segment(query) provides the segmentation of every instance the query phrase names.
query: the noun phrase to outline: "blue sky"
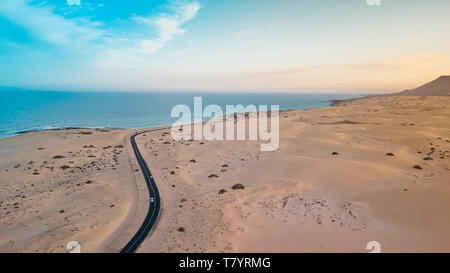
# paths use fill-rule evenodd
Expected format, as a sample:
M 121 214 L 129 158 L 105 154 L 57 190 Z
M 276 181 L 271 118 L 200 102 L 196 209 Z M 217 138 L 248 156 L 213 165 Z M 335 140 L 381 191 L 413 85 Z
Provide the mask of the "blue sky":
M 410 88 L 444 74 L 450 74 L 450 37 L 446 34 L 450 25 L 450 0 L 382 0 L 380 6 L 369 6 L 366 0 L 212 0 L 134 1 L 112 0 L 0 0 L 0 86 L 58 90 L 197 90 L 344 91 L 389 91 Z

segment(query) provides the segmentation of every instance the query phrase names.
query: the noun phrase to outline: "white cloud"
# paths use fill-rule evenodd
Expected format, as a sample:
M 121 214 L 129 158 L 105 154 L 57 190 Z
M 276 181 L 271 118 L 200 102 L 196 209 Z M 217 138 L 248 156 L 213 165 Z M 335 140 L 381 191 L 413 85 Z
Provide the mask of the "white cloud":
M 81 5 L 81 0 L 67 0 L 67 4 L 71 6 L 76 5 L 78 6 Z
M 78 42 L 91 40 L 101 35 L 101 32 L 97 29 L 77 19 L 68 19 L 54 13 L 52 8 L 44 5 L 29 5 L 30 1 L 28 0 L 0 0 L 0 15 L 5 17 L 12 22 L 24 28 L 29 34 L 37 39 L 58 45 L 76 44 Z
M 99 74 L 110 75 L 114 73 L 127 73 L 131 75 L 145 73 L 154 69 L 154 64 L 149 61 L 150 55 L 156 52 L 172 40 L 186 32 L 183 26 L 186 22 L 196 17 L 200 7 L 199 3 L 195 1 L 189 3 L 172 5 L 167 12 L 145 17 L 133 17 L 126 19 L 136 24 L 139 28 L 125 32 L 92 20 L 87 17 L 66 17 L 58 10 L 45 2 L 39 2 L 32 0 L 0 0 L 0 15 L 26 31 L 32 38 L 40 43 L 45 42 L 52 47 L 38 46 L 33 42 L 21 44 L 24 49 L 30 51 L 29 55 L 34 54 L 32 58 L 21 57 L 24 62 L 32 64 L 29 68 L 34 71 L 38 68 L 50 67 L 49 61 L 71 70 L 90 71 L 86 77 Z M 50 75 L 56 70 L 42 69 L 43 73 Z M 142 27 L 149 32 L 141 33 Z M 54 59 L 56 55 L 62 57 Z M 67 7 L 71 9 L 78 6 Z
M 55 14 L 53 7 L 43 3 L 38 5 L 34 5 L 32 0 L 0 0 L 0 16 L 4 16 L 9 20 L 25 29 L 30 35 L 39 40 L 62 46 L 70 44 L 86 43 L 98 38 L 107 46 L 106 50 L 120 50 L 127 51 L 131 54 L 153 54 L 166 45 L 166 43 L 183 34 L 186 30 L 182 28 L 182 25 L 196 16 L 201 6 L 197 1 L 189 2 L 184 2 L 172 5 L 168 13 L 162 13 L 145 17 L 135 16 L 130 19 L 147 26 L 157 34 L 152 38 L 132 39 L 114 34 L 114 30 L 101 30 L 104 26 L 101 22 L 91 21 L 89 19 L 81 17 L 77 18 L 66 18 L 62 15 Z M 67 4 L 73 6 L 81 5 L 82 0 L 66 0 Z
M 234 37 L 237 39 L 245 39 L 255 35 L 259 34 L 260 31 L 257 29 L 246 29 L 248 30 L 244 30 L 234 33 Z
M 161 14 L 157 16 L 143 17 L 138 16 L 134 17 L 135 21 L 145 24 L 156 29 L 157 37 L 153 39 L 146 39 L 138 41 L 139 51 L 144 54 L 153 54 L 164 46 L 168 42 L 178 36 L 183 34 L 186 30 L 180 27 L 186 22 L 194 18 L 201 7 L 198 2 L 192 2 L 190 3 L 173 7 L 173 14 Z

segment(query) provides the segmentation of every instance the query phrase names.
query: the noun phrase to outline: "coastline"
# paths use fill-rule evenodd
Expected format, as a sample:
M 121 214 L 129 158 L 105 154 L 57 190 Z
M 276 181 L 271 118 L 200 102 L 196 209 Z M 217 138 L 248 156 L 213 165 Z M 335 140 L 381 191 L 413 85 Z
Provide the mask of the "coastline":
M 19 131 L 10 136 L 0 137 L 0 139 L 3 139 L 20 135 L 36 132 L 55 131 L 79 130 L 88 130 L 105 131 L 105 132 L 113 130 L 142 130 L 158 128 L 162 127 L 171 126 L 171 124 L 164 124 L 160 125 L 147 127 L 126 128 L 106 127 L 63 127 L 59 128 L 41 129 L 33 129 L 29 130 Z M 290 111 L 297 111 L 306 110 L 321 109 L 328 108 L 326 107 L 319 107 L 315 108 L 311 108 L 303 109 L 289 109 L 279 110 L 279 113 Z M 336 106 L 339 102 L 343 102 L 348 101 L 353 99 L 347 100 L 330 100 L 330 104 L 328 107 Z M 201 122 L 206 122 L 212 119 L 205 119 Z M 225 118 L 226 115 L 216 118 Z M 259 111 L 255 112 L 258 113 Z M 359 98 L 354 98 L 357 99 Z

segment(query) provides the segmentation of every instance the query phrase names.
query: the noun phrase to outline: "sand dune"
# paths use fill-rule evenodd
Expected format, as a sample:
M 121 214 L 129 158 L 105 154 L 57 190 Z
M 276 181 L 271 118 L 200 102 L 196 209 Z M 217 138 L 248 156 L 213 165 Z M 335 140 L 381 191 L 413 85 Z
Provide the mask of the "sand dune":
M 450 252 L 450 215 L 447 209 L 450 205 L 450 97 L 424 96 L 389 96 L 367 98 L 344 102 L 331 108 L 280 112 L 280 148 L 274 152 L 260 152 L 260 143 L 252 141 L 173 141 L 168 130 L 148 133 L 135 138 L 157 182 L 162 197 L 162 212 L 155 229 L 138 250 L 142 252 L 365 252 L 368 241 L 379 241 L 384 252 Z M 0 141 L 0 180 L 2 187 L 0 202 L 0 251 L 65 252 L 65 244 L 70 240 L 81 241 L 84 251 L 117 251 L 139 225 L 143 214 L 139 204 L 144 204 L 138 184 L 143 183 L 126 140 L 132 131 L 122 130 L 107 132 L 91 130 L 92 134 L 81 134 L 80 130 L 33 132 Z M 65 170 L 60 168 L 65 165 L 70 167 Z
M 393 95 L 404 96 L 449 96 L 450 94 L 450 76 L 442 76 L 437 79 L 421 86 L 417 88 L 410 90 L 403 91 L 395 94 Z
M 302 111 L 289 111 L 281 114 L 281 130 L 280 149 L 271 153 L 260 153 L 258 144 L 246 141 L 186 142 L 178 143 L 170 140 L 170 135 L 161 133 L 149 134 L 138 140 L 157 180 L 163 199 L 163 213 L 157 228 L 139 250 L 143 252 L 210 252 L 237 252 L 365 252 L 367 243 L 374 240 L 380 241 L 383 251 L 397 252 L 450 251 L 450 239 L 446 234 L 450 227 L 449 214 L 445 208 L 449 206 L 450 142 L 449 97 L 378 97 L 347 102 L 337 107 Z M 232 190 L 234 184 L 243 184 L 244 189 Z M 434 160 L 423 160 L 429 156 Z

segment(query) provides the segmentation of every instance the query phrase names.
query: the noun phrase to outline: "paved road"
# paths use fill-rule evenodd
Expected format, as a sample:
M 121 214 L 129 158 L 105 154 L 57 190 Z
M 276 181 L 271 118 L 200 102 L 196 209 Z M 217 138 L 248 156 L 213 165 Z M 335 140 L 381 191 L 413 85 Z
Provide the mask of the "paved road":
M 163 130 L 168 128 L 160 128 L 158 129 L 149 130 L 142 132 L 136 133 L 130 137 L 131 144 L 145 180 L 148 188 L 150 198 L 150 202 L 148 211 L 145 219 L 138 231 L 122 250 L 121 249 L 120 253 L 132 253 L 136 251 L 136 250 L 145 239 L 157 221 L 160 210 L 160 195 L 153 177 L 151 173 L 136 144 L 135 137 L 141 134 L 149 132 Z

